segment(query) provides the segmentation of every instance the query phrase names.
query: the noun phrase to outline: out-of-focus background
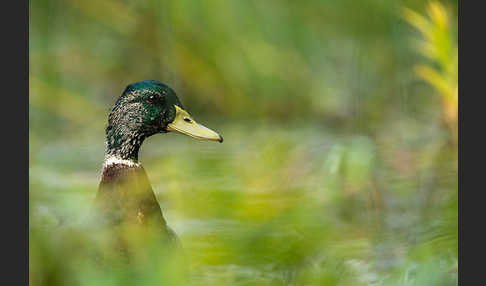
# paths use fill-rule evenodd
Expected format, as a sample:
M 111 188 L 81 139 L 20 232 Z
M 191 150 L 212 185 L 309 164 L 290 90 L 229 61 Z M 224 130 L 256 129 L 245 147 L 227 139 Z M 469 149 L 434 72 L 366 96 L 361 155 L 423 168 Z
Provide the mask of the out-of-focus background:
M 298 1 L 202 1 L 30 0 L 30 95 L 29 99 L 30 181 L 30 285 L 457 285 L 457 203 L 458 181 L 457 156 L 457 1 L 382 0 Z M 201 142 L 179 134 L 155 135 L 144 142 L 140 156 L 169 225 L 180 236 L 191 275 L 181 278 L 177 261 L 155 255 L 141 260 L 135 276 L 120 272 L 108 273 L 85 261 L 83 246 L 92 243 L 89 229 L 79 227 L 97 191 L 104 154 L 104 130 L 110 107 L 128 84 L 149 78 L 171 85 L 193 118 L 224 135 L 224 143 Z

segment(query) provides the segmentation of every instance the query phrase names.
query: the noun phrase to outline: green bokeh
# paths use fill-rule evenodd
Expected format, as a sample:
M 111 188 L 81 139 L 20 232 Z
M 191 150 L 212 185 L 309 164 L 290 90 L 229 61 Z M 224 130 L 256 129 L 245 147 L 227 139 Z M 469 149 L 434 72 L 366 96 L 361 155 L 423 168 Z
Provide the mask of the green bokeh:
M 129 1 L 60 0 L 54 1 L 30 1 L 30 102 L 29 109 L 30 161 L 30 285 L 457 285 L 457 130 L 450 127 L 458 124 L 443 114 L 449 103 L 440 88 L 418 77 L 415 67 L 424 64 L 438 71 L 445 81 L 457 87 L 457 73 L 448 69 L 457 59 L 457 1 L 442 1 L 450 23 L 437 40 L 438 59 L 422 55 L 416 44 L 425 37 L 402 17 L 404 7 L 427 17 L 427 2 L 414 0 L 330 1 Z M 112 104 L 129 83 L 153 78 L 172 86 L 193 118 L 224 135 L 224 143 L 201 142 L 178 134 L 157 135 L 145 141 L 140 156 L 169 225 L 177 232 L 184 247 L 185 258 L 169 256 L 159 244 L 148 241 L 142 248 L 137 268 L 106 271 L 86 261 L 85 257 L 96 245 L 106 243 L 83 224 L 97 190 L 104 153 L 104 129 Z

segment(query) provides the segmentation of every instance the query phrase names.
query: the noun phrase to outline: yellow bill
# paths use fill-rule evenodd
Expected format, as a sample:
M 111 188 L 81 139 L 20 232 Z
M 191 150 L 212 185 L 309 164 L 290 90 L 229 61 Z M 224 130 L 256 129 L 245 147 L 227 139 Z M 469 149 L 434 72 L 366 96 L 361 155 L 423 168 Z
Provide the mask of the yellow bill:
M 176 114 L 174 121 L 167 126 L 167 131 L 176 131 L 181 133 L 198 139 L 204 140 L 219 141 L 221 144 L 223 141 L 223 137 L 216 132 L 204 126 L 197 123 L 186 111 L 175 104 Z

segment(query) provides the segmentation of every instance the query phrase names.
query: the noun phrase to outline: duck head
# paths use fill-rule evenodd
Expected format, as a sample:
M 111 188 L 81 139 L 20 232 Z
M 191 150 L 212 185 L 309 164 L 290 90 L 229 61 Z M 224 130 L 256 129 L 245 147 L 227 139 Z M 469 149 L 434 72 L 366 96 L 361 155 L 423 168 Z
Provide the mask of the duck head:
M 138 151 L 144 139 L 155 134 L 176 131 L 197 139 L 223 142 L 222 136 L 216 132 L 196 122 L 184 108 L 173 89 L 163 83 L 152 80 L 135 83 L 128 85 L 122 94 L 117 100 L 109 116 L 106 134 L 107 156 L 114 156 L 120 159 L 138 161 Z

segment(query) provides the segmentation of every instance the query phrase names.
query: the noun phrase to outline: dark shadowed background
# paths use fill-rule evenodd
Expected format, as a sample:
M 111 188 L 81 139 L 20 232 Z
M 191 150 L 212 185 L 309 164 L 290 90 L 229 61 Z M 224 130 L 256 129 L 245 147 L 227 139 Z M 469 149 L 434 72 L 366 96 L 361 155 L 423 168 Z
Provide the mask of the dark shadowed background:
M 358 1 L 194 1 L 30 0 L 29 50 L 30 230 L 30 285 L 290 285 L 457 285 L 457 1 L 380 0 Z M 156 135 L 145 141 L 139 159 L 144 165 L 165 216 L 182 241 L 192 274 L 188 282 L 178 275 L 179 263 L 157 256 L 141 259 L 138 280 L 121 272 L 107 274 L 83 260 L 84 249 L 74 245 L 90 244 L 90 228 L 80 227 L 97 191 L 104 154 L 104 131 L 109 110 L 128 83 L 149 79 L 160 80 L 173 88 L 193 118 L 224 135 L 224 143 L 203 142 L 178 134 Z

